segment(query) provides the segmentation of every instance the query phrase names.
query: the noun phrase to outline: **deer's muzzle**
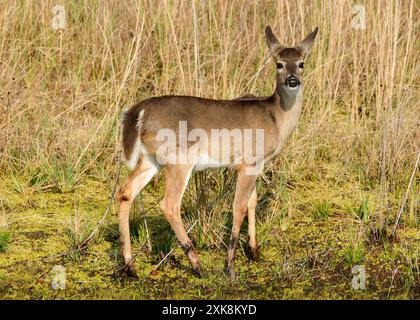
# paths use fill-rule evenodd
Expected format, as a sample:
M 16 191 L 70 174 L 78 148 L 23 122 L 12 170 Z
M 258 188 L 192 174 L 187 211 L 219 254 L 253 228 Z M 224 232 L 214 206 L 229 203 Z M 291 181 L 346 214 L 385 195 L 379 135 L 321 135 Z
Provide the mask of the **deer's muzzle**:
M 301 84 L 299 79 L 296 77 L 294 76 L 290 76 L 286 78 L 285 83 L 288 86 L 292 88 L 294 88 Z

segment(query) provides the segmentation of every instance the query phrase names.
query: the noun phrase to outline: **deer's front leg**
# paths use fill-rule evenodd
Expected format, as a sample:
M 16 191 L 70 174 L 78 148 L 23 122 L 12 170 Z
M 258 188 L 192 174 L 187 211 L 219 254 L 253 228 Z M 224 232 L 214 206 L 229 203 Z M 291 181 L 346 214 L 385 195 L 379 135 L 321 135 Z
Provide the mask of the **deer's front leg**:
M 255 211 L 257 204 L 257 196 L 256 189 L 255 184 L 248 202 L 248 207 L 247 211 L 248 215 L 248 243 L 245 252 L 248 258 L 255 261 L 259 260 L 259 248 L 256 236 L 256 226 Z
M 257 176 L 255 175 L 247 175 L 245 168 L 241 168 L 238 172 L 238 177 L 237 179 L 235 196 L 233 208 L 233 223 L 231 236 L 229 244 L 228 252 L 228 256 L 226 261 L 225 270 L 230 277 L 233 278 L 235 277 L 235 254 L 239 239 L 239 235 L 242 224 L 247 211 L 248 207 L 249 200 L 254 187 Z

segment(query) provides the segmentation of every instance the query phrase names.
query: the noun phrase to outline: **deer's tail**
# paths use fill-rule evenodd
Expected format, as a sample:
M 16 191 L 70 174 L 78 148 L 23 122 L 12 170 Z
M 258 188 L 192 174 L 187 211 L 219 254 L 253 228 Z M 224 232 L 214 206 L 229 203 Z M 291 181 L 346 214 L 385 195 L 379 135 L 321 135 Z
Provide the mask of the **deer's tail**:
M 144 116 L 145 110 L 134 107 L 123 111 L 121 127 L 122 125 L 122 136 L 123 158 L 124 162 L 129 169 L 132 170 L 136 167 L 140 159 L 143 152 L 143 148 L 140 135 L 144 120 L 143 118 Z

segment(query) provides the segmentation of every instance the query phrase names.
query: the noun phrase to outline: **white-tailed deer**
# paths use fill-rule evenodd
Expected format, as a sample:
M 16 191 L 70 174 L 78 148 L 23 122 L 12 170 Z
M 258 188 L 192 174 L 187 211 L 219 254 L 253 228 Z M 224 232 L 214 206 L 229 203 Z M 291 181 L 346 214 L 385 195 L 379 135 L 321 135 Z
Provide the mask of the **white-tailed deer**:
M 233 224 L 225 270 L 231 277 L 235 277 L 234 264 L 239 234 L 245 215 L 248 214 L 249 254 L 250 259 L 257 259 L 259 255 L 255 227 L 255 210 L 257 202 L 255 183 L 265 161 L 277 155 L 296 126 L 302 109 L 304 59 L 313 45 L 318 29 L 317 28 L 293 48 L 282 46 L 273 34 L 271 28 L 267 26 L 265 32 L 267 44 L 276 63 L 276 87 L 273 95 L 266 97 L 248 96 L 232 100 L 214 100 L 188 96 L 161 96 L 144 100 L 124 112 L 122 120 L 122 133 L 123 156 L 126 164 L 133 172 L 118 192 L 120 237 L 125 266 L 124 270 L 130 276 L 136 276 L 132 255 L 129 227 L 129 211 L 136 196 L 161 169 L 165 168 L 166 188 L 160 207 L 166 219 L 170 224 L 197 275 L 201 273 L 200 261 L 182 222 L 180 210 L 182 197 L 192 171 L 230 166 L 237 171 L 236 189 L 233 207 Z

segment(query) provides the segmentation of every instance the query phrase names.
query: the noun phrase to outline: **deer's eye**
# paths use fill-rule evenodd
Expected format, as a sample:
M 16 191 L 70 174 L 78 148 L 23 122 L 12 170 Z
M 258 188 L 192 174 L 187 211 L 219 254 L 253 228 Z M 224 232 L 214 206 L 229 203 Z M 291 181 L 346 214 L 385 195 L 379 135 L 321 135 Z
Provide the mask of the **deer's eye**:
M 277 68 L 279 69 L 283 69 L 283 64 L 281 63 L 277 63 Z
M 298 67 L 299 65 L 299 68 L 303 69 L 304 67 L 304 62 L 300 62 L 302 63 L 299 63 Z

